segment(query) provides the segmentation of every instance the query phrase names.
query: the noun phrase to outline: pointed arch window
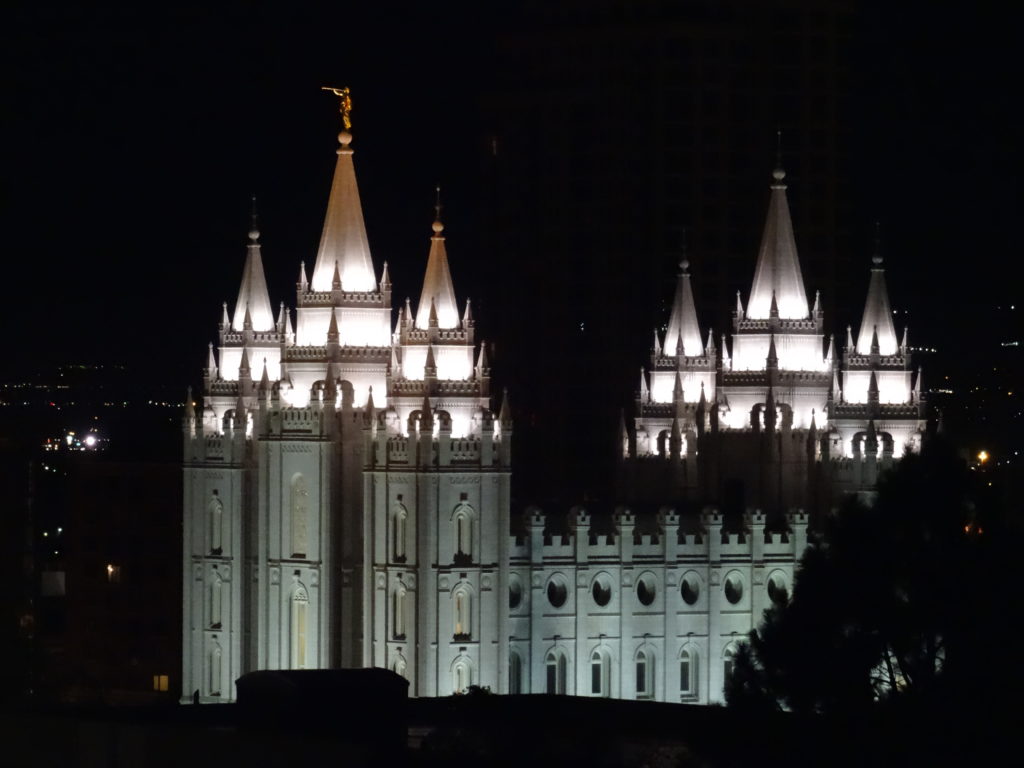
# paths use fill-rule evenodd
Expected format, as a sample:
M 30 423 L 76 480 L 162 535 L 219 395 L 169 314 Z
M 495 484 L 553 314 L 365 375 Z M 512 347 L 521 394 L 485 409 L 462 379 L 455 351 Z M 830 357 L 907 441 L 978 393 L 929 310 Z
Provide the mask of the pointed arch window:
M 209 671 L 208 690 L 210 696 L 221 696 L 222 663 L 222 649 L 214 637 L 209 654 Z
M 291 624 L 290 639 L 292 662 L 292 669 L 307 669 L 308 644 L 307 639 L 309 598 L 306 590 L 300 586 L 294 591 L 291 603 Z
M 550 694 L 564 695 L 566 693 L 567 675 L 567 662 L 565 654 L 560 650 L 553 650 L 548 652 L 545 660 L 546 676 L 546 692 Z
M 685 648 L 680 652 L 679 659 L 679 666 L 680 676 L 679 687 L 681 697 L 685 699 L 694 697 L 696 693 L 697 657 L 696 652 L 689 648 Z
M 214 571 L 209 586 L 209 626 L 213 629 L 220 629 L 222 625 L 222 580 L 219 574 Z
M 407 663 L 404 657 L 400 653 L 392 665 L 392 670 L 397 674 L 407 679 Z
M 457 694 L 465 693 L 472 684 L 472 669 L 468 659 L 460 658 L 455 663 L 452 668 L 453 682 L 453 692 Z
M 466 505 L 460 505 L 453 514 L 455 562 L 472 562 L 473 552 L 472 548 L 473 536 L 473 518 L 472 509 Z
M 636 675 L 635 686 L 637 698 L 652 698 L 654 693 L 654 658 L 653 653 L 648 649 L 638 651 L 635 660 L 635 671 Z
M 404 640 L 406 637 L 406 597 L 407 595 L 405 587 L 400 587 L 394 591 L 393 602 L 393 635 L 395 640 Z
M 393 557 L 396 562 L 406 562 L 407 557 L 406 552 L 407 523 L 408 515 L 407 509 L 403 505 L 399 504 L 395 509 L 393 516 L 393 538 L 392 543 L 393 553 Z
M 468 589 L 464 588 L 457 588 L 453 594 L 453 601 L 454 637 L 458 640 L 468 640 L 471 636 L 471 595 Z
M 731 683 L 734 671 L 736 650 L 735 644 L 730 644 L 725 649 L 723 653 L 723 692 L 728 689 Z
M 209 549 L 212 554 L 219 555 L 222 553 L 222 532 L 223 504 L 218 498 L 212 498 L 208 506 L 209 543 Z
M 600 697 L 610 697 L 610 665 L 608 655 L 596 649 L 591 656 L 591 694 Z
M 292 556 L 304 558 L 308 550 L 308 532 L 309 498 L 307 482 L 305 478 L 300 472 L 293 476 L 291 484 L 290 511 L 291 533 Z

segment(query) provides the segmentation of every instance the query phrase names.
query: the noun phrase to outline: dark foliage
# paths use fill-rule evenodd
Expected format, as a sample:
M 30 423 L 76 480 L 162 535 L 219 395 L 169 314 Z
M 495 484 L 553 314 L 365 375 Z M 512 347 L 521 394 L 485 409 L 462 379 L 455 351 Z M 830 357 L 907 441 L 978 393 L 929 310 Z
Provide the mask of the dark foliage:
M 1014 585 L 1011 566 L 1023 540 L 1012 516 L 998 508 L 983 476 L 972 470 L 942 441 L 933 438 L 920 455 L 910 455 L 880 481 L 876 498 L 870 506 L 852 501 L 830 519 L 822 536 L 807 549 L 801 561 L 790 603 L 769 610 L 738 656 L 727 698 L 731 707 L 843 713 L 868 711 L 879 704 L 983 701 L 1024 680 L 1020 658 L 1000 651 L 1000 639 L 1012 636 Z

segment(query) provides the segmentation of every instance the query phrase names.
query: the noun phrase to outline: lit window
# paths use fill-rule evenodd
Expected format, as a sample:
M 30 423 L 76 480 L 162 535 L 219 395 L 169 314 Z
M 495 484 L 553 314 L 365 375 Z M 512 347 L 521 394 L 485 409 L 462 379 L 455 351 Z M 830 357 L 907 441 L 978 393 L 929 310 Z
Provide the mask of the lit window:
M 169 675 L 153 675 L 153 690 L 160 692 L 167 692 L 169 688 Z
M 107 564 L 106 569 L 106 574 L 108 583 L 120 583 L 121 579 L 121 567 L 113 564 Z

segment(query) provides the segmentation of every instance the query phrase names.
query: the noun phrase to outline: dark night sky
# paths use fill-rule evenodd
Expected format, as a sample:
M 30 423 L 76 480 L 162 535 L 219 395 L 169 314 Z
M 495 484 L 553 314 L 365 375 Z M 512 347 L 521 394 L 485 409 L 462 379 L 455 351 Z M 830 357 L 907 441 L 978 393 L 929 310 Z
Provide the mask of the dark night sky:
M 515 77 L 515 54 L 496 75 L 495 40 L 510 29 L 531 30 L 532 12 L 433 3 L 359 10 L 347 2 L 314 12 L 257 3 L 218 8 L 163 3 L 159 11 L 99 5 L 72 11 L 34 5 L 5 11 L 3 52 L 8 78 L 4 169 L 5 315 L 15 330 L 4 357 L 12 375 L 44 363 L 117 361 L 185 384 L 198 378 L 207 340 L 214 339 L 221 300 L 233 303 L 243 262 L 249 193 L 257 193 L 271 301 L 293 305 L 297 263 L 314 260 L 333 164 L 337 119 L 335 99 L 317 89 L 324 84 L 352 86 L 357 173 L 375 262 L 391 261 L 397 304 L 407 293 L 416 298 L 427 251 L 434 183 L 443 185 L 449 249 L 457 292 L 486 304 L 500 290 L 485 251 L 479 187 L 489 128 L 479 108 L 501 77 Z M 1020 13 L 975 3 L 938 4 L 917 2 L 857 5 L 853 67 L 856 97 L 847 132 L 859 146 L 858 206 L 884 222 L 892 291 L 915 312 L 912 343 L 956 344 L 990 336 L 989 305 L 1022 298 L 1010 271 L 1019 259 L 1020 145 L 1015 109 L 1021 73 L 1018 45 Z M 750 275 L 737 275 L 736 286 L 748 291 Z

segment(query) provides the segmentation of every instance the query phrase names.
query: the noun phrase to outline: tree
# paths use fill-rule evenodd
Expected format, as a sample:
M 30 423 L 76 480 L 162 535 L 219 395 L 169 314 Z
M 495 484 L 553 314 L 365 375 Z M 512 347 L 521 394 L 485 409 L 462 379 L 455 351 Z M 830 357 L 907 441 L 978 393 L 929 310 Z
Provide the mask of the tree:
M 881 479 L 874 502 L 868 506 L 852 500 L 827 521 L 823 535 L 809 546 L 801 559 L 790 603 L 769 609 L 737 657 L 727 699 L 731 706 L 814 712 L 847 712 L 867 709 L 879 702 L 901 699 L 985 694 L 1007 677 L 1022 680 L 1020 660 L 1006 657 L 1001 664 L 985 664 L 998 638 L 1009 637 L 1015 588 L 1010 565 L 1019 554 L 1020 536 L 1013 535 L 977 477 L 948 446 L 932 438 L 920 455 L 909 455 Z

